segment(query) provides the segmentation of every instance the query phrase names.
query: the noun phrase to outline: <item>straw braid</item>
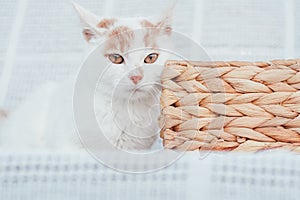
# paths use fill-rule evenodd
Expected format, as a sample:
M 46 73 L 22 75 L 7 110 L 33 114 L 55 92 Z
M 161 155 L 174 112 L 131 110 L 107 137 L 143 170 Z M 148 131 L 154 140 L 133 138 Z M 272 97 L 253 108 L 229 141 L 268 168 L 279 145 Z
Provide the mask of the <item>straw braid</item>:
M 267 62 L 242 62 L 238 61 L 228 62 L 202 62 L 168 61 L 162 75 L 162 81 L 163 87 L 161 99 L 162 114 L 160 122 L 162 128 L 161 136 L 164 140 L 165 148 L 188 150 L 223 150 L 246 151 L 257 151 L 266 149 L 282 147 L 295 151 L 300 151 L 300 59 L 293 60 L 275 60 Z

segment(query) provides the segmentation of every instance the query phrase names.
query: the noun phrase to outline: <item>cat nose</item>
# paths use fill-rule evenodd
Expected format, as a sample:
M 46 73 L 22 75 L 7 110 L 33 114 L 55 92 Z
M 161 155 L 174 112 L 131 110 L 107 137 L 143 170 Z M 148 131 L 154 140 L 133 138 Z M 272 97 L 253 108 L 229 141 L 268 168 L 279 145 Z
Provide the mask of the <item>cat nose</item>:
M 131 81 L 135 84 L 136 84 L 144 77 L 140 75 L 135 75 L 137 76 L 130 76 Z

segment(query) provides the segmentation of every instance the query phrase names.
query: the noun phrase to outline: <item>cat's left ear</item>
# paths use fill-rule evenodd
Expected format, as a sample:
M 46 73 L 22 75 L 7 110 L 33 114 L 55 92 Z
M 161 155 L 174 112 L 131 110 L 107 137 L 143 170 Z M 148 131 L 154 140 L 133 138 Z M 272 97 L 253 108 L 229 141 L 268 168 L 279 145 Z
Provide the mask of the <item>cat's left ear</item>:
M 172 0 L 172 3 L 163 11 L 162 15 L 158 18 L 158 22 L 156 24 L 156 28 L 158 28 L 162 33 L 171 34 L 172 30 L 173 14 L 177 1 L 178 0 Z
M 73 2 L 73 5 L 78 14 L 80 18 L 81 23 L 83 27 L 83 29 L 82 33 L 84 37 L 85 40 L 89 43 L 94 43 L 94 41 L 96 41 L 100 38 L 101 34 L 97 29 L 97 24 L 98 24 L 100 20 L 99 20 L 98 16 L 97 16 L 79 5 L 79 4 Z
M 172 4 L 168 7 L 164 11 L 159 17 L 155 17 L 148 19 L 143 20 L 142 22 L 142 26 L 146 28 L 152 28 L 156 34 L 165 34 L 170 35 L 172 31 L 173 12 L 176 4 L 177 0 L 172 0 Z

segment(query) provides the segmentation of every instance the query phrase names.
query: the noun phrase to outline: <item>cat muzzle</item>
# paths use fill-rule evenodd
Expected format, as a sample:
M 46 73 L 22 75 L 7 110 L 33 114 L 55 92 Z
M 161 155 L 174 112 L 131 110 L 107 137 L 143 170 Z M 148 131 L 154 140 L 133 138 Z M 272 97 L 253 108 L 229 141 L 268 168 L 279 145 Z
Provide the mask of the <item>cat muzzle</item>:
M 132 82 L 136 85 L 137 84 L 142 80 L 143 76 L 139 75 L 133 75 L 135 76 L 131 76 L 129 77 Z

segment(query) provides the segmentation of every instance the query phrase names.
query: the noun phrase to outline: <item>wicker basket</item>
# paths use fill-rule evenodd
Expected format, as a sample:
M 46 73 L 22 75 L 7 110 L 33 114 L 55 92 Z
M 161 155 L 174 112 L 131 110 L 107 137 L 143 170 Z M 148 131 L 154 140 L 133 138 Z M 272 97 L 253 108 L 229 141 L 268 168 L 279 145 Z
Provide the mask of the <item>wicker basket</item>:
M 161 132 L 165 148 L 181 150 L 216 150 L 239 151 L 256 151 L 280 147 L 295 151 L 300 151 L 300 59 L 292 60 L 276 60 L 265 62 L 243 62 L 239 61 L 225 62 L 202 62 L 168 61 L 162 75 L 162 81 L 163 87 L 161 99 L 162 114 L 160 118 Z

